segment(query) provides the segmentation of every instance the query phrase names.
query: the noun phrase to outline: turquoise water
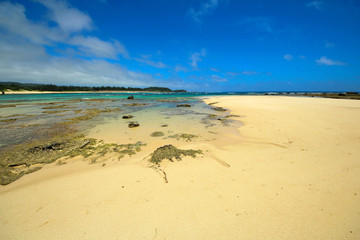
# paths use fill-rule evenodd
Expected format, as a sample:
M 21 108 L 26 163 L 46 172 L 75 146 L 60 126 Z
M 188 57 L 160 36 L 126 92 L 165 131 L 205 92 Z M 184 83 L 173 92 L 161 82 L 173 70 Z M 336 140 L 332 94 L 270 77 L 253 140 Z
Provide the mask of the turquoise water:
M 184 98 L 204 96 L 227 95 L 253 95 L 258 93 L 234 93 L 230 92 L 210 93 L 202 92 L 180 93 L 127 93 L 72 93 L 50 94 L 24 94 L 0 95 L 0 104 L 9 104 L 27 102 L 47 102 L 66 101 L 74 99 L 125 99 L 129 96 L 133 95 L 136 99 L 153 100 L 167 98 Z
M 88 112 L 109 110 L 95 116 L 88 120 L 79 122 L 75 126 L 78 131 L 82 133 L 90 132 L 95 126 L 107 126 L 103 124 L 109 122 L 115 124 L 106 134 L 111 135 L 117 129 L 117 136 L 122 136 L 128 132 L 127 122 L 122 119 L 123 115 L 130 114 L 135 116 L 134 120 L 140 122 L 141 126 L 140 130 L 148 135 L 154 131 L 158 131 L 161 124 L 168 124 L 166 131 L 177 133 L 189 133 L 183 131 L 192 129 L 190 133 L 204 136 L 217 132 L 222 125 L 231 123 L 231 119 L 223 119 L 228 112 L 216 112 L 197 97 L 220 95 L 232 95 L 236 93 L 161 93 L 67 93 L 65 94 L 45 94 L 1 95 L 0 102 L 0 148 L 26 142 L 44 139 L 50 135 L 58 134 L 55 130 L 59 131 L 59 124 L 69 121 L 73 118 L 85 116 Z M 191 104 L 191 107 L 176 107 L 180 104 Z M 144 139 L 144 135 L 137 134 L 139 140 Z M 128 100 L 127 97 L 133 95 L 135 100 Z M 135 140 L 135 136 L 130 136 L 128 140 Z

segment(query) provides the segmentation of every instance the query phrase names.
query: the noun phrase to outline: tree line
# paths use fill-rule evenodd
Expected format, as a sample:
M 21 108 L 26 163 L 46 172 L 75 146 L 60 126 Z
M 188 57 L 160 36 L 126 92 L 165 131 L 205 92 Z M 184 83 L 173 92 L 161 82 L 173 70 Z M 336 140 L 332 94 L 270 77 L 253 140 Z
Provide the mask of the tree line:
M 186 92 L 186 90 L 172 90 L 168 88 L 160 87 L 135 88 L 133 87 L 120 87 L 102 86 L 98 87 L 78 86 L 60 86 L 52 84 L 38 84 L 10 82 L 0 82 L 0 90 L 3 91 L 9 90 L 16 91 L 26 90 L 31 91 L 140 91 L 163 92 Z

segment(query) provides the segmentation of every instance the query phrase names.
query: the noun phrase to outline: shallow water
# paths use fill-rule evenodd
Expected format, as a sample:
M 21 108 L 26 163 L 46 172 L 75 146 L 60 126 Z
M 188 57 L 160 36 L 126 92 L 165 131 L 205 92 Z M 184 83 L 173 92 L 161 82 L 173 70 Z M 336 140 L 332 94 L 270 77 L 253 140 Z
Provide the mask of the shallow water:
M 0 101 L 0 149 L 5 147 L 39 139 L 46 137 L 57 124 L 65 122 L 75 117 L 83 116 L 86 111 L 111 109 L 115 111 L 102 113 L 90 119 L 73 124 L 77 131 L 87 136 L 108 142 L 119 143 L 125 143 L 141 141 L 151 146 L 173 143 L 181 144 L 187 143 L 186 139 L 177 139 L 175 134 L 189 134 L 196 135 L 192 142 L 214 141 L 225 132 L 236 134 L 239 122 L 232 118 L 224 118 L 230 112 L 217 112 L 198 98 L 194 98 L 199 94 L 151 94 L 145 93 L 130 94 L 135 96 L 135 100 L 128 100 L 129 93 L 87 93 L 85 94 L 47 94 L 13 95 L 1 96 Z M 129 128 L 128 124 L 133 121 L 139 122 L 140 126 L 135 128 Z M 160 131 L 165 135 L 161 137 L 151 137 L 152 132 Z M 126 114 L 134 115 L 133 119 L 121 119 Z M 191 107 L 177 107 L 177 104 L 186 104 L 191 104 Z M 135 104 L 139 106 L 130 106 Z

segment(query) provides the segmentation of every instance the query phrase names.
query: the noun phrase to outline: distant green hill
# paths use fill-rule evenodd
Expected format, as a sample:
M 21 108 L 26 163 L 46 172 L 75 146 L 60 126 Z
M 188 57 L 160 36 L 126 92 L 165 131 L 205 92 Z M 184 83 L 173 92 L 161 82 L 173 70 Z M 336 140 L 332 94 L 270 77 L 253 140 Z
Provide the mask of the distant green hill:
M 168 88 L 160 87 L 137 88 L 127 87 L 115 87 L 105 86 L 97 87 L 75 86 L 61 86 L 50 84 L 38 84 L 28 83 L 8 82 L 0 82 L 0 90 L 3 91 L 9 90 L 16 91 L 26 90 L 31 91 L 138 91 L 161 92 L 186 92 L 186 90 L 172 90 Z

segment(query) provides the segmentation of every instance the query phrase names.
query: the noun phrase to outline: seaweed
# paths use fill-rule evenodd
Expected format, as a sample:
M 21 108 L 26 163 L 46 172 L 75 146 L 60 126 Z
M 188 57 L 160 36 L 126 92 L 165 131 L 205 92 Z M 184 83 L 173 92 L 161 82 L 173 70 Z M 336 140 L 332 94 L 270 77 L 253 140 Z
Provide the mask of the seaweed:
M 12 118 L 8 119 L 0 120 L 0 122 L 8 123 L 12 123 L 16 121 L 18 119 L 14 118 Z
M 69 137 L 48 143 L 34 143 L 23 145 L 3 153 L 2 159 L 0 161 L 0 184 L 5 185 L 14 181 L 26 174 L 39 170 L 43 166 L 37 166 L 51 163 L 61 158 L 72 158 L 77 156 L 81 156 L 85 159 L 95 154 L 96 158 L 90 159 L 90 163 L 96 163 L 97 157 L 101 157 L 108 153 L 114 152 L 118 154 L 119 159 L 127 155 L 131 156 L 136 154 L 137 152 L 141 151 L 141 147 L 146 145 L 140 142 L 132 144 L 104 144 L 93 139 L 89 138 L 85 138 L 81 135 L 71 138 Z M 57 163 L 59 165 L 66 164 L 62 160 Z
M 143 103 L 132 103 L 130 104 L 122 104 L 125 106 L 144 106 L 149 104 Z
M 66 119 L 68 121 L 61 123 L 64 124 L 73 124 L 77 123 L 81 121 L 89 120 L 97 116 L 102 113 L 108 113 L 122 110 L 119 108 L 107 108 L 103 110 L 95 109 L 91 108 L 93 109 L 87 109 L 82 111 L 86 114 Z
M 14 104 L 9 104 L 5 105 L 0 105 L 0 108 L 7 108 L 12 107 L 16 107 L 16 105 Z
M 149 160 L 151 163 L 158 164 L 162 162 L 162 160 L 167 159 L 171 161 L 173 163 L 174 159 L 178 161 L 182 160 L 182 157 L 189 156 L 195 158 L 197 154 L 202 154 L 202 150 L 192 150 L 194 149 L 185 150 L 179 149 L 170 144 L 171 145 L 165 145 L 156 149 L 150 156 L 152 157 Z
M 193 139 L 198 137 L 197 135 L 189 134 L 181 133 L 183 134 L 177 134 L 169 136 L 169 138 L 177 138 L 175 139 L 179 140 L 181 139 L 186 141 L 188 142 L 193 140 Z
M 220 102 L 214 102 L 210 103 L 207 105 L 211 105 L 209 106 L 214 105 Z
M 74 107 L 64 104 L 60 105 L 52 106 L 42 107 L 42 109 L 57 109 L 68 108 L 72 108 Z
M 149 136 L 156 137 L 160 137 L 164 136 L 164 133 L 160 131 L 156 131 L 150 134 L 152 135 Z

